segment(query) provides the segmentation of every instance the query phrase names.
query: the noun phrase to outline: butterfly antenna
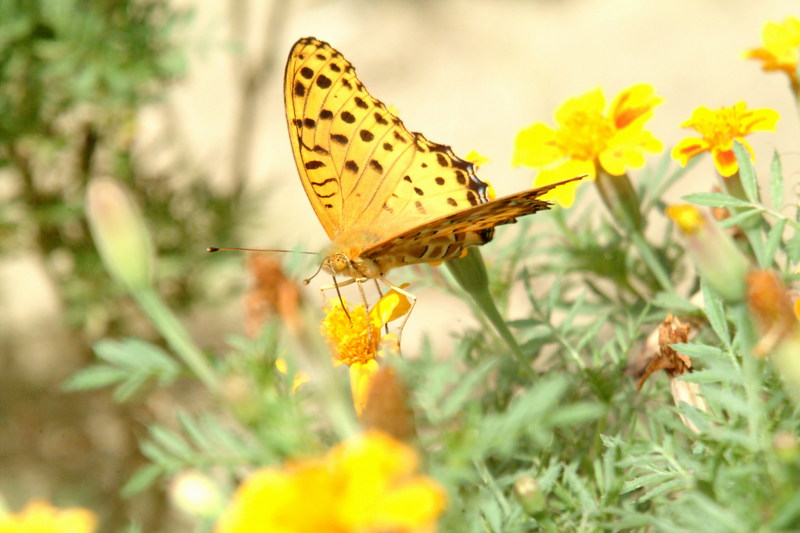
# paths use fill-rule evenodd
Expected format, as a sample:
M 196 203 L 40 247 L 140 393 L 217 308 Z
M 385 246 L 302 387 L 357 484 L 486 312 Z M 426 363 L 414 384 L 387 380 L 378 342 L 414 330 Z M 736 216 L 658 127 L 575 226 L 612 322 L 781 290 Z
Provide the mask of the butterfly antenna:
M 298 251 L 294 250 L 272 249 L 254 249 L 250 248 L 228 247 L 209 247 L 205 250 L 210 253 L 221 251 L 235 251 L 258 252 L 267 252 L 290 253 L 298 253 L 314 255 L 319 255 L 319 252 Z

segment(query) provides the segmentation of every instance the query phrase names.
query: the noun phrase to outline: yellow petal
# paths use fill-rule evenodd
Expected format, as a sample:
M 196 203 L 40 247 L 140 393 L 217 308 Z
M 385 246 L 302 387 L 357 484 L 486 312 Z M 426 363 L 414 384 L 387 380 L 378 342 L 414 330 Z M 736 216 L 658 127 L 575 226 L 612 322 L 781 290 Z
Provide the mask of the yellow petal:
M 611 111 L 611 116 L 617 128 L 622 129 L 629 127 L 635 124 L 640 124 L 649 119 L 652 115 L 654 107 L 663 101 L 663 99 L 655 95 L 655 90 L 650 84 L 640 84 L 631 87 L 618 95 L 612 104 Z
M 537 176 L 534 185 L 538 187 L 547 185 L 573 177 L 583 175 L 587 175 L 587 179 L 594 180 L 596 175 L 594 161 L 569 160 L 554 169 L 540 171 Z M 574 202 L 575 196 L 579 182 L 572 182 L 560 186 L 550 191 L 541 197 L 542 199 L 555 202 L 565 208 L 571 207 Z
M 364 410 L 367 400 L 372 377 L 378 372 L 378 363 L 373 359 L 365 363 L 354 363 L 350 365 L 350 378 L 352 399 L 356 414 L 360 417 Z
M 556 143 L 556 132 L 544 123 L 536 123 L 522 130 L 517 135 L 514 146 L 514 152 L 512 162 L 513 167 L 521 165 L 525 166 L 536 167 L 547 165 L 563 157 L 563 155 Z
M 600 88 L 595 88 L 579 96 L 568 99 L 556 112 L 556 122 L 560 125 L 569 125 L 575 115 L 587 113 L 591 114 L 596 113 L 603 113 L 605 109 L 605 98 Z
M 378 327 L 380 327 L 403 316 L 409 312 L 411 308 L 411 304 L 407 296 L 393 289 L 386 294 L 374 305 L 370 311 L 370 321 Z
M 705 140 L 697 138 L 687 138 L 682 140 L 679 144 L 674 147 L 671 154 L 673 159 L 677 160 L 681 166 L 685 166 L 691 158 L 709 149 L 709 145 Z

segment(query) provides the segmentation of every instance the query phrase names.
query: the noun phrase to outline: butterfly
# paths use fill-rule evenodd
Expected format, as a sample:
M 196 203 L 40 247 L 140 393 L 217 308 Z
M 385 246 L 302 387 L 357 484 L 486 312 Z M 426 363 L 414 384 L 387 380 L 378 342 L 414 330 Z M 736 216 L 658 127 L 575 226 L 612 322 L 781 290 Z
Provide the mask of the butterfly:
M 382 279 L 389 270 L 403 265 L 440 262 L 459 257 L 470 247 L 485 244 L 491 240 L 496 226 L 516 222 L 517 217 L 548 209 L 551 204 L 538 198 L 558 186 L 581 177 L 521 192 L 493 200 L 489 198 L 489 186 L 476 176 L 473 164 L 455 155 L 449 146 L 430 141 L 420 133 L 410 132 L 399 118 L 366 90 L 349 61 L 328 43 L 307 36 L 297 41 L 290 52 L 286 66 L 284 91 L 286 114 L 293 153 L 302 185 L 319 220 L 332 242 L 321 267 L 333 276 L 341 275 L 360 280 L 368 278 Z

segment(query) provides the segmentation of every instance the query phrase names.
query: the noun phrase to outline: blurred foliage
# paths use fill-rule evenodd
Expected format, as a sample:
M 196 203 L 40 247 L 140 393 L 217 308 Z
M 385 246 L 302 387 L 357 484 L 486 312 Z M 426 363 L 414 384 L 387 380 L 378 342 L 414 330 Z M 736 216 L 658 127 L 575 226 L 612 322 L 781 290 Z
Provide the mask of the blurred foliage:
M 148 224 L 159 229 L 154 235 L 156 247 L 162 251 L 159 284 L 173 306 L 186 307 L 202 296 L 201 281 L 208 268 L 201 262 L 188 269 L 183 257 L 201 254 L 214 235 L 224 240 L 237 226 L 235 215 L 241 190 L 215 191 L 203 174 L 181 161 L 158 173 L 147 166 L 134 145 L 139 110 L 163 97 L 166 87 L 185 72 L 185 58 L 175 41 L 176 31 L 188 21 L 190 16 L 161 1 L 77 0 L 12 0 L 0 3 L 0 171 L 6 184 L 0 211 L 0 254 L 22 251 L 38 253 L 66 305 L 68 323 L 79 330 L 89 327 L 93 336 L 106 331 L 124 330 L 125 307 L 115 303 L 119 293 L 101 269 L 82 215 L 85 185 L 92 176 L 111 175 L 130 184 L 140 205 L 147 205 Z

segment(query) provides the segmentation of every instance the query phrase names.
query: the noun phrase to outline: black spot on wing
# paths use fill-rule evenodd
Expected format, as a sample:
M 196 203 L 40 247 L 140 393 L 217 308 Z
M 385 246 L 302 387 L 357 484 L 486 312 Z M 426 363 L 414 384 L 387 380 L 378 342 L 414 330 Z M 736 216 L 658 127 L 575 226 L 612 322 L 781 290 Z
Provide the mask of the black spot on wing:
M 326 76 L 322 74 L 321 74 L 317 77 L 316 81 L 316 85 L 322 89 L 326 89 L 330 87 L 332 83 L 331 79 Z

